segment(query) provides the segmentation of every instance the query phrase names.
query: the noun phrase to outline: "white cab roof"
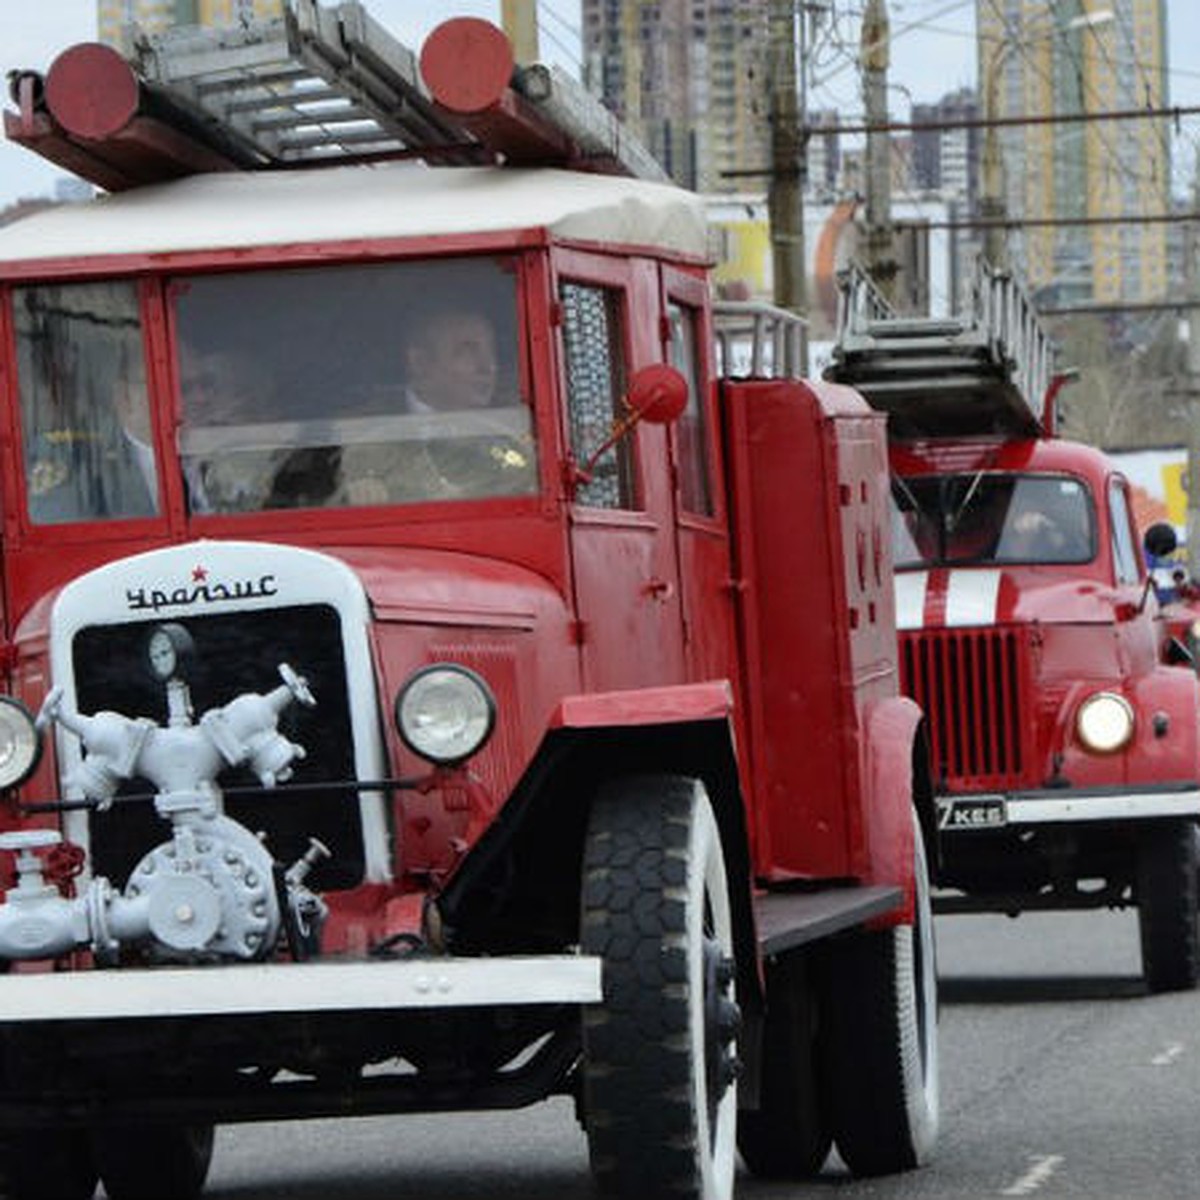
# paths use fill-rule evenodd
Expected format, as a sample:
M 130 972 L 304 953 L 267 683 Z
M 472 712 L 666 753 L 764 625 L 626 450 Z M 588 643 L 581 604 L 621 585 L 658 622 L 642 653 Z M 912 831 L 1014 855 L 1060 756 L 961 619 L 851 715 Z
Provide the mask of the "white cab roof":
M 622 245 L 702 260 L 709 257 L 705 213 L 699 197 L 676 187 L 619 177 L 555 170 L 494 167 L 429 168 L 418 164 L 388 164 L 279 172 L 206 174 L 48 209 L 0 228 L 0 264 L 35 260 L 243 248 L 336 240 L 399 238 L 544 229 L 556 239 Z

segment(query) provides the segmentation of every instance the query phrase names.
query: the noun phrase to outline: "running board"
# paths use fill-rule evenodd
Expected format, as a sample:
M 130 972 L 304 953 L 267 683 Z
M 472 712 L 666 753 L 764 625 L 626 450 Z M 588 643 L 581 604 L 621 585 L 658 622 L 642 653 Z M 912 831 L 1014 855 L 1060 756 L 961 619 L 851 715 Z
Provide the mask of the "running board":
M 817 892 L 774 891 L 756 895 L 753 902 L 761 954 L 765 956 L 776 955 L 862 924 L 871 918 L 891 913 L 903 903 L 904 893 L 900 887 L 888 886 L 833 887 Z

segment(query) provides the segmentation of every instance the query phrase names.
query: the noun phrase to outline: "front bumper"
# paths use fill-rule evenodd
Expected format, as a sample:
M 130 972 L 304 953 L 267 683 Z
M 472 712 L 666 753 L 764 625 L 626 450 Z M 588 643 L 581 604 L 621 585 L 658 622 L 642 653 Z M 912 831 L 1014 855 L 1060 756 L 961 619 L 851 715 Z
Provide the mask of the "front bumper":
M 475 1007 L 598 1003 L 602 999 L 600 958 L 566 955 L 485 959 L 447 957 L 375 962 L 321 962 L 63 972 L 7 975 L 0 980 L 0 1026 L 13 1023 L 144 1018 L 224 1016 L 353 1011 L 454 1009 Z
M 944 833 L 968 835 L 982 831 L 1085 822 L 1122 822 L 1170 818 L 1200 818 L 1200 785 L 1190 782 L 1144 789 L 1124 787 L 1085 789 L 1050 789 L 980 795 L 944 795 L 937 798 L 940 830 Z

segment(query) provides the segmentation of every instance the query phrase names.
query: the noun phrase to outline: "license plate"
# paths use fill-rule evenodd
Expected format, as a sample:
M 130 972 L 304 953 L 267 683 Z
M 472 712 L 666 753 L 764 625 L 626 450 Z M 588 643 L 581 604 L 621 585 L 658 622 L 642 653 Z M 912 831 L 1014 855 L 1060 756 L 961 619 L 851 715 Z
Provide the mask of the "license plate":
M 959 799 L 939 799 L 940 828 L 944 830 L 969 830 L 990 829 L 1005 826 L 1007 818 L 1004 797 L 974 797 Z

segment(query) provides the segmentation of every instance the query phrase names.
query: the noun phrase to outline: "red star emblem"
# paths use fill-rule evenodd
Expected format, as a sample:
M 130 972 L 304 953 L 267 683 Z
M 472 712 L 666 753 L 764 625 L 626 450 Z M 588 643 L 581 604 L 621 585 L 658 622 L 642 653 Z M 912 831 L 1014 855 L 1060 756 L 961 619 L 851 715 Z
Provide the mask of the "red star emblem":
M 202 582 L 206 581 L 208 573 L 207 569 L 202 566 L 197 566 L 192 569 L 191 575 L 193 582 Z

